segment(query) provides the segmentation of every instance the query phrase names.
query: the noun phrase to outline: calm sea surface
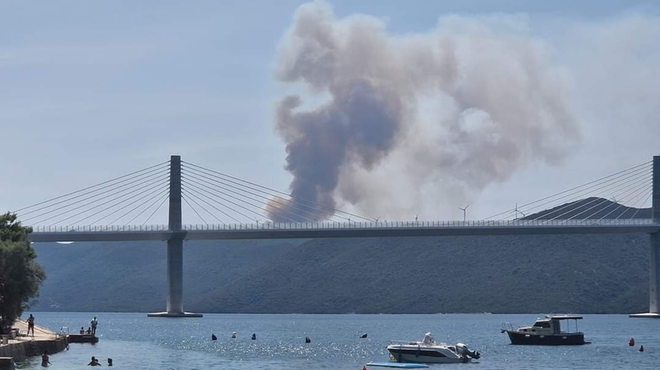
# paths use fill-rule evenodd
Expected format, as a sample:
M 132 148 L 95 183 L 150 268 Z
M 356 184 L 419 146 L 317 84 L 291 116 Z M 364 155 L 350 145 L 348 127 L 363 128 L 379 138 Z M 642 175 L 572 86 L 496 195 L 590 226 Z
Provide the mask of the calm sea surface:
M 432 365 L 432 369 L 660 369 L 660 319 L 632 319 L 622 315 L 588 315 L 578 323 L 590 345 L 554 347 L 509 345 L 508 337 L 500 332 L 501 322 L 530 325 L 539 315 L 446 314 L 426 315 L 279 315 L 205 314 L 203 318 L 147 318 L 145 313 L 34 313 L 37 325 L 44 326 L 56 331 L 67 326 L 71 332 L 77 332 L 81 326 L 88 327 L 93 315 L 99 318 L 97 334 L 100 338 L 99 344 L 71 344 L 69 350 L 51 356 L 52 369 L 88 369 L 87 364 L 91 356 L 99 358 L 105 367 L 108 356 L 113 359 L 115 369 L 241 369 L 304 370 L 317 369 L 360 370 L 368 361 L 388 361 L 386 346 L 393 340 L 421 339 L 425 332 L 431 331 L 437 340 L 449 343 L 463 342 L 482 353 L 482 359 L 470 364 Z M 42 369 L 38 357 L 18 364 L 18 369 Z M 636 347 L 628 347 L 629 337 L 635 337 Z M 368 333 L 368 339 L 358 339 L 361 333 Z M 646 349 L 642 354 L 637 350 L 642 343 Z M 311 344 L 303 343 L 306 336 L 311 337 Z M 257 341 L 250 340 L 251 333 L 256 333 Z M 237 332 L 237 339 L 231 339 L 231 332 Z M 219 338 L 211 342 L 212 333 Z

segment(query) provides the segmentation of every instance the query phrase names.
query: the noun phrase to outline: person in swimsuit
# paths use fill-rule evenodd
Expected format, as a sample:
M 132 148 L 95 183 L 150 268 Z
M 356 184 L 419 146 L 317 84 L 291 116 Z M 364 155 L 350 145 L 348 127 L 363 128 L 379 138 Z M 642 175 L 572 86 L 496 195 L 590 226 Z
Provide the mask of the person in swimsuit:
M 29 336 L 31 331 L 34 338 L 34 316 L 31 314 L 30 314 L 28 319 L 27 320 L 28 326 L 27 333 Z
M 44 367 L 46 367 L 50 365 L 51 364 L 49 360 L 49 355 L 48 357 L 47 351 L 44 351 L 42 355 L 41 354 L 42 361 L 41 365 Z
M 92 355 L 91 360 L 87 365 L 88 366 L 102 366 L 97 359 L 93 356 Z

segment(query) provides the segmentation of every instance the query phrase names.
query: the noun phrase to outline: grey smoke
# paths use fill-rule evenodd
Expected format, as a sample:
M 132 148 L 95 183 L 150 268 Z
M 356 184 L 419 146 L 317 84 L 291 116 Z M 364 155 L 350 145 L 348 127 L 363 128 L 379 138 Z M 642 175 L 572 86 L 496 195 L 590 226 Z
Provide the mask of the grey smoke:
M 470 18 L 455 16 L 441 18 L 436 28 L 423 34 L 389 35 L 383 20 L 363 14 L 336 20 L 329 5 L 322 1 L 302 5 L 296 12 L 292 25 L 279 45 L 277 79 L 300 88 L 300 94 L 287 96 L 279 102 L 276 111 L 276 129 L 286 144 L 287 157 L 286 169 L 294 176 L 290 188 L 292 196 L 287 207 L 269 206 L 269 216 L 274 221 L 324 220 L 332 216 L 338 202 L 351 205 L 364 215 L 376 217 L 375 212 L 394 213 L 423 208 L 431 197 L 420 196 L 421 189 L 430 187 L 455 201 L 462 201 L 466 194 L 477 193 L 493 182 L 507 180 L 516 170 L 536 161 L 559 165 L 580 140 L 579 128 L 568 103 L 570 88 L 562 74 L 545 62 L 542 44 L 528 36 L 524 19 L 507 17 Z M 402 198 L 411 203 L 397 209 L 394 188 L 418 195 Z

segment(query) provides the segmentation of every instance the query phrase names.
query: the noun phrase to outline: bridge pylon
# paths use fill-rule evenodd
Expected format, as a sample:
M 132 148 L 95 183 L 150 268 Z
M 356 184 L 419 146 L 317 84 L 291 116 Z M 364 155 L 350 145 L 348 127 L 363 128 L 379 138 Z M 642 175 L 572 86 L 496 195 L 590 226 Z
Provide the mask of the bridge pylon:
M 186 234 L 182 227 L 182 203 L 181 180 L 181 157 L 177 155 L 172 155 L 170 161 L 169 212 L 168 228 L 171 234 L 167 242 L 167 291 L 166 312 L 148 313 L 148 317 L 202 317 L 202 314 L 183 311 L 183 244 Z
M 631 314 L 630 317 L 641 317 L 660 318 L 660 232 L 650 233 L 650 249 L 649 272 L 650 277 L 649 284 L 649 312 L 645 313 Z M 653 160 L 652 181 L 652 217 L 655 223 L 660 223 L 660 156 L 654 156 Z

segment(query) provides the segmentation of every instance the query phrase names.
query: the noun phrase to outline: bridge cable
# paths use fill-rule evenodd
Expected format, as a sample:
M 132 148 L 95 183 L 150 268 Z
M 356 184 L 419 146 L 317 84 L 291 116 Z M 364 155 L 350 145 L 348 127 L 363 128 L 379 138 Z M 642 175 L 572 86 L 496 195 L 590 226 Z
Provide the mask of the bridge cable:
M 238 212 L 232 208 L 221 202 L 219 202 L 212 197 L 208 195 L 208 191 L 200 187 L 198 187 L 190 176 L 182 174 L 182 181 L 185 185 L 185 189 L 187 193 L 202 202 L 221 212 L 223 214 L 238 223 L 242 223 L 240 221 L 228 213 L 216 207 L 209 203 L 209 201 L 213 202 L 217 204 L 221 207 L 231 210 L 232 212 L 242 214 Z M 213 217 L 219 221 L 224 224 L 224 222 L 220 221 L 217 217 Z M 207 212 L 209 211 L 205 209 Z
M 164 191 L 159 194 L 161 198 L 155 197 L 153 198 L 155 198 L 149 205 L 145 207 L 131 219 L 127 222 L 126 221 L 125 225 L 131 225 L 133 221 L 134 221 L 140 216 L 156 205 L 160 201 L 164 198 L 168 198 L 169 190 L 168 188 L 165 188 Z
M 214 218 L 223 225 L 225 225 L 225 222 L 224 222 L 217 217 L 214 213 L 207 210 L 204 206 L 199 204 L 191 194 L 188 194 L 186 193 L 185 197 L 190 199 L 190 201 L 191 201 L 201 208 L 209 215 Z
M 161 178 L 156 177 L 140 179 L 140 183 L 135 187 L 129 188 L 128 190 L 125 188 L 120 190 L 112 189 L 111 191 L 95 196 L 100 198 L 87 202 L 72 209 L 65 210 L 65 209 L 88 200 L 94 197 L 84 198 L 59 209 L 52 210 L 27 218 L 28 221 L 60 210 L 61 212 L 45 219 L 38 221 L 37 223 L 44 222 L 94 204 L 102 201 L 110 197 L 115 197 L 104 202 L 88 208 L 72 216 L 65 219 L 66 220 L 85 213 L 116 200 L 127 195 L 126 192 L 133 193 L 139 192 L 141 194 L 140 190 L 147 188 L 147 190 L 155 184 L 166 178 L 161 175 Z M 135 196 L 130 196 L 128 200 L 132 199 Z M 126 199 L 118 203 L 120 204 L 127 200 Z
M 644 163 L 610 175 L 602 177 L 598 179 L 563 191 L 522 205 L 520 208 L 524 208 L 531 205 L 551 199 L 563 194 L 569 193 L 592 184 L 597 183 L 617 175 L 624 174 L 628 172 L 637 170 L 639 167 L 648 166 L 653 162 L 649 161 Z M 511 209 L 504 211 L 486 218 L 483 220 L 487 220 L 510 213 L 514 210 Z
M 618 172 L 570 189 L 540 199 L 523 205 L 514 209 L 505 211 L 491 216 L 483 220 L 487 220 L 513 212 L 523 210 L 527 210 L 528 214 L 532 210 L 568 197 L 578 198 L 580 194 L 582 194 L 594 188 L 601 188 L 608 183 L 612 182 L 616 183 L 622 181 L 620 178 L 624 176 L 628 176 L 630 172 L 638 172 L 638 173 L 633 176 L 639 176 L 639 172 L 647 170 L 650 166 L 651 161 L 646 163 Z M 541 216 L 547 216 L 547 213 L 541 211 Z M 536 204 L 536 206 L 529 208 L 529 206 L 533 205 Z
M 74 222 L 71 224 L 79 224 L 79 223 L 116 207 L 136 197 L 141 196 L 138 201 L 142 199 L 150 194 L 152 189 L 147 189 L 143 191 L 138 193 L 137 193 L 126 199 L 109 207 L 100 210 Z M 92 223 L 95 224 L 120 211 L 130 206 L 133 203 L 128 203 L 110 213 L 103 216 Z M 93 209 L 97 208 L 110 202 L 115 199 L 112 199 L 83 212 L 76 214 L 60 221 L 64 221 L 90 211 Z M 161 191 L 168 185 L 164 185 L 156 191 Z
M 640 207 L 644 205 L 648 199 L 648 198 L 653 191 L 652 186 L 649 188 L 647 188 L 645 192 L 641 193 L 635 198 L 634 203 L 630 202 L 634 205 L 633 206 L 630 210 L 634 209 L 635 210 L 631 216 L 630 215 L 629 219 L 634 219 L 636 214 L 637 214 L 640 209 Z
M 631 198 L 625 198 L 620 201 L 613 202 L 613 203 L 605 207 L 603 210 L 604 211 L 610 208 L 613 208 L 609 212 L 600 218 L 600 220 L 611 219 L 607 217 L 614 213 L 613 217 L 617 220 L 623 215 L 627 212 L 632 209 L 632 208 L 623 204 L 625 200 L 632 199 L 637 199 L 641 193 L 642 197 L 646 192 L 648 190 L 646 184 L 644 184 L 636 189 L 628 196 Z
M 260 202 L 260 204 L 256 205 L 246 202 L 257 208 L 262 210 L 268 206 L 278 208 L 271 203 L 276 203 L 284 205 L 288 205 L 280 201 L 281 197 L 277 196 L 269 198 L 248 190 L 243 189 L 233 185 L 220 181 L 214 180 L 206 176 L 206 173 L 198 171 L 194 171 L 190 174 L 198 175 L 194 177 L 200 181 L 204 181 L 197 176 L 202 176 L 206 180 L 205 182 L 211 186 L 229 191 L 232 191 L 227 188 L 235 189 L 254 196 L 249 196 L 232 192 L 237 195 L 250 200 Z M 308 214 L 312 215 L 314 213 L 302 210 Z M 262 214 L 259 214 L 266 220 L 269 219 Z M 300 217 L 308 220 L 312 220 L 312 218 L 306 217 L 308 218 Z M 296 216 L 302 216 L 299 212 Z M 232 197 L 235 199 L 240 199 L 236 197 Z M 228 187 L 223 187 L 224 184 Z M 294 221 L 294 220 L 289 218 L 289 220 Z
M 231 198 L 249 205 L 263 211 L 263 208 L 261 204 L 256 204 L 249 202 L 220 190 L 213 189 L 212 190 L 206 190 L 210 193 L 213 190 L 215 195 L 217 192 L 227 196 Z M 212 186 L 205 184 L 201 183 L 196 176 L 191 174 L 190 177 L 192 183 L 202 186 L 206 189 Z M 243 207 L 238 204 L 220 196 L 216 195 L 219 198 L 226 201 L 238 206 L 244 209 L 248 210 L 247 207 Z M 250 210 L 249 211 L 254 213 L 261 217 L 265 217 L 261 213 Z M 289 220 L 293 222 L 294 220 L 289 218 Z M 255 199 L 247 198 L 253 200 Z M 246 196 L 240 195 L 244 197 Z
M 639 182 L 635 187 L 631 186 L 627 192 L 627 193 L 620 195 L 620 201 L 615 196 L 613 202 L 605 207 L 603 211 L 613 207 L 613 209 L 605 215 L 600 218 L 601 220 L 606 219 L 613 213 L 619 210 L 623 211 L 614 219 L 619 219 L 621 215 L 631 209 L 631 207 L 624 205 L 624 202 L 632 205 L 632 201 L 638 199 L 639 195 L 644 195 L 649 188 L 652 181 L 652 175 L 644 181 Z
M 564 202 L 568 202 L 552 212 L 550 214 L 560 211 L 562 208 L 571 206 L 574 202 L 574 200 L 578 201 L 584 198 L 586 191 L 590 191 L 592 193 L 595 191 L 601 191 L 607 187 L 611 187 L 616 185 L 615 189 L 618 189 L 621 185 L 621 183 L 625 183 L 631 179 L 634 179 L 647 174 L 643 172 L 638 172 L 631 175 L 619 175 L 602 182 L 593 184 L 573 194 L 564 195 L 556 199 L 555 202 L 573 195 L 573 197 Z M 543 206 L 552 202 L 547 201 L 532 208 L 533 209 Z M 545 218 L 549 214 L 541 212 Z
M 651 191 L 648 192 L 648 196 L 646 198 L 644 202 L 645 203 L 649 200 L 653 193 L 652 188 Z M 638 212 L 639 212 L 640 208 L 636 208 L 636 209 L 632 216 L 631 217 L 632 220 Z
M 148 182 L 142 184 L 138 187 L 130 189 L 131 193 L 125 194 L 126 190 L 116 191 L 112 193 L 109 193 L 99 198 L 81 205 L 75 208 L 64 211 L 60 213 L 39 221 L 39 223 L 47 221 L 57 217 L 60 217 L 75 211 L 82 210 L 64 219 L 60 219 L 59 222 L 65 221 L 92 211 L 98 208 L 122 198 L 123 197 L 127 197 L 93 214 L 94 215 L 99 214 L 107 210 L 111 209 L 136 197 L 144 193 L 153 189 L 153 185 L 158 183 L 158 179 L 153 179 Z M 82 220 L 77 221 L 81 222 Z
M 596 203 L 596 205 L 592 207 L 585 210 L 586 211 L 590 210 L 599 205 L 610 200 L 601 197 L 589 197 L 591 198 L 582 199 L 563 205 L 552 211 L 543 215 L 544 219 L 551 214 L 561 211 L 565 209 L 570 209 L 567 211 L 552 219 L 557 219 L 573 211 L 572 207 L 577 203 L 587 200 L 590 200 L 587 202 L 582 204 L 577 208 L 582 208 L 586 206 L 591 204 Z M 620 193 L 622 187 L 627 190 L 629 182 L 639 180 L 635 177 L 627 177 L 629 178 L 624 178 L 618 181 L 616 187 L 613 188 L 614 194 L 612 195 L 621 197 Z M 641 176 L 649 176 L 646 174 L 641 174 Z M 602 188 L 596 189 L 601 191 Z
M 585 200 L 590 198 L 585 198 L 587 199 L 582 199 L 565 204 L 552 211 L 548 213 L 541 212 L 541 214 L 545 220 L 551 214 L 567 209 L 569 210 L 555 217 L 551 218 L 551 220 L 559 219 L 569 213 L 575 211 L 574 207 L 575 203 Z M 619 184 L 613 189 L 617 189 L 615 195 L 618 195 L 621 187 L 627 186 L 629 182 L 633 181 L 637 181 L 639 176 L 648 176 L 647 174 L 641 173 L 634 176 L 621 179 L 614 183 Z M 597 197 L 592 197 L 594 198 L 586 203 L 579 206 L 578 209 L 586 206 L 596 202 L 596 205 L 589 208 L 582 212 L 576 215 L 581 214 L 596 207 L 601 204 L 609 200 Z M 604 185 L 596 189 L 597 190 L 601 190 Z M 608 186 L 614 185 L 613 183 Z
M 265 189 L 269 191 L 260 190 L 263 192 L 269 194 L 271 194 L 267 192 L 275 193 L 292 197 L 292 195 L 245 180 L 216 171 L 200 166 L 188 162 L 184 162 L 192 167 L 202 169 L 211 172 L 220 176 L 226 177 L 240 182 L 249 184 L 256 187 L 260 189 Z M 302 204 L 310 204 L 317 209 L 322 209 L 346 215 L 367 221 L 372 222 L 373 219 L 368 218 L 355 214 L 341 210 L 330 207 L 325 206 L 319 203 L 308 200 L 301 199 Z
M 187 205 L 188 205 L 190 209 L 192 209 L 195 214 L 201 219 L 204 224 L 208 225 L 208 223 L 206 221 L 192 205 L 188 202 L 187 197 L 184 197 L 182 193 L 182 198 Z
M 153 199 L 168 193 L 169 191 L 168 186 L 164 186 L 159 189 L 161 193 L 157 193 L 141 203 L 137 205 L 119 217 L 110 222 L 109 225 L 113 225 L 116 222 L 132 213 L 139 208 L 148 203 L 153 201 Z M 133 220 L 144 212 L 147 208 L 146 208 L 140 212 L 132 219 L 125 224 L 130 224 Z M 128 204 L 120 209 L 115 211 L 109 215 L 105 216 L 104 219 L 117 212 L 120 210 L 125 208 L 131 204 Z M 142 200 L 148 196 L 148 193 L 142 197 L 138 199 L 138 201 Z
M 170 162 L 168 161 L 161 163 L 148 167 L 144 169 L 133 172 L 119 177 L 108 180 L 98 184 L 94 185 L 72 192 L 53 198 L 44 201 L 25 207 L 12 211 L 12 213 L 17 213 L 23 210 L 35 207 L 39 205 L 43 204 L 65 197 L 102 185 L 111 182 L 145 171 L 151 169 L 155 167 L 161 166 Z
M 218 198 L 226 202 L 234 205 L 248 212 L 254 213 L 258 216 L 261 216 L 261 214 L 231 200 L 221 196 L 219 196 L 211 191 L 202 186 L 202 187 L 195 188 L 198 192 L 203 193 L 205 197 L 214 201 L 222 206 L 235 212 L 239 214 L 247 219 L 251 219 L 243 213 L 229 206 L 222 202 L 216 200 L 213 198 Z M 198 183 L 194 179 L 190 178 L 191 183 Z
M 40 215 L 27 218 L 27 220 L 31 219 L 54 212 L 93 198 L 100 195 L 89 195 L 104 189 L 112 187 L 109 191 L 112 191 L 120 188 L 134 185 L 136 183 L 143 183 L 152 179 L 159 175 L 158 173 L 152 170 L 130 178 L 125 178 L 121 181 L 111 184 L 106 185 L 96 190 L 83 193 L 69 199 L 61 200 L 58 202 L 29 211 L 21 214 L 23 216 L 47 209 L 66 202 L 70 202 L 68 205 L 42 213 Z M 74 200 L 82 197 L 83 198 L 76 201 L 71 203 Z M 47 202 L 42 202 L 39 204 L 43 204 Z M 160 173 L 163 174 L 162 169 Z M 124 184 L 119 186 L 122 182 Z M 56 199 L 62 198 L 61 196 Z M 117 191 L 118 193 L 122 191 Z M 26 207 L 26 209 L 31 207 Z
M 217 218 L 215 214 L 209 211 L 203 206 L 198 203 L 195 199 L 193 195 L 188 192 L 188 190 L 189 190 L 187 186 L 183 186 L 184 180 L 182 177 L 182 198 L 185 199 L 189 199 L 203 210 L 209 215 L 214 218 L 222 224 L 226 224 L 221 220 Z
M 165 201 L 169 199 L 169 195 L 166 195 L 163 199 L 158 206 L 143 223 L 142 225 L 146 225 L 146 224 L 153 216 L 162 206 L 165 202 Z
M 231 215 L 224 211 L 218 208 L 204 199 L 203 199 L 201 195 L 197 194 L 197 190 L 188 189 L 189 191 L 189 195 L 193 196 L 200 201 L 206 204 L 210 207 L 220 212 L 229 218 L 240 224 L 241 222 L 237 219 Z M 229 207 L 225 206 L 223 207 L 228 208 L 233 211 L 235 211 Z M 204 196 L 207 197 L 208 199 L 208 196 Z M 221 206 L 223 206 L 222 203 Z M 239 213 L 241 212 L 236 212 Z
M 256 196 L 267 201 L 260 204 L 261 205 L 256 205 L 246 202 L 252 206 L 259 209 L 263 211 L 264 208 L 269 205 L 269 201 L 271 206 L 279 208 L 271 203 L 275 202 L 279 204 L 283 204 L 282 202 L 273 198 L 271 193 L 271 198 L 266 197 L 258 195 L 248 191 L 244 190 L 232 185 L 227 185 L 232 188 L 237 188 L 242 191 Z M 222 186 L 217 184 L 220 183 L 226 185 L 226 183 L 222 181 L 213 181 L 214 187 Z M 241 194 L 240 196 L 252 200 L 260 201 L 254 198 Z M 285 216 L 285 218 L 292 222 L 295 222 L 295 220 L 291 218 Z M 262 217 L 267 220 L 269 219 L 262 214 L 258 214 Z M 197 171 L 195 174 L 199 174 L 200 173 L 205 174 L 207 173 Z M 311 218 L 299 217 L 304 219 L 311 220 Z M 297 212 L 296 216 L 301 216 L 301 214 Z M 282 198 L 276 195 L 276 198 L 282 199 Z M 223 186 L 222 189 L 230 190 L 224 187 Z M 308 214 L 312 214 L 311 212 L 307 212 Z M 205 176 L 206 180 L 209 178 Z M 237 199 L 236 196 L 232 198 Z M 256 190 L 262 192 L 264 191 Z M 236 194 L 235 192 L 232 193 Z

